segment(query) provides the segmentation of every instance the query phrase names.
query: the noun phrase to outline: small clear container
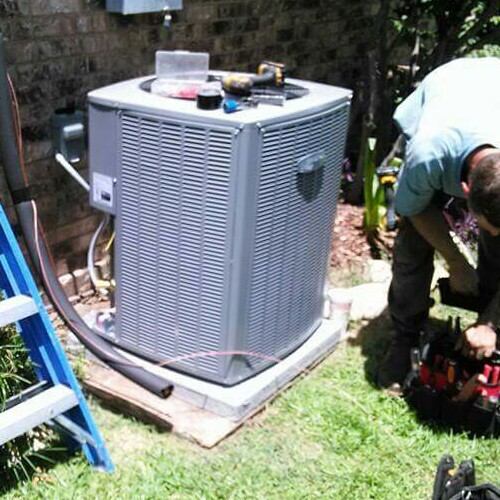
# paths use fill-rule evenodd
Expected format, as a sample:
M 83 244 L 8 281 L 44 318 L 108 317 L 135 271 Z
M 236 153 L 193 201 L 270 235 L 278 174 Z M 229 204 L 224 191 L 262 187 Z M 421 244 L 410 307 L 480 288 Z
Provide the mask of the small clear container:
M 151 86 L 151 92 L 155 94 L 171 97 L 190 99 L 196 99 L 197 92 L 206 82 L 208 77 L 209 61 L 209 53 L 198 53 L 186 51 L 156 51 L 156 79 Z

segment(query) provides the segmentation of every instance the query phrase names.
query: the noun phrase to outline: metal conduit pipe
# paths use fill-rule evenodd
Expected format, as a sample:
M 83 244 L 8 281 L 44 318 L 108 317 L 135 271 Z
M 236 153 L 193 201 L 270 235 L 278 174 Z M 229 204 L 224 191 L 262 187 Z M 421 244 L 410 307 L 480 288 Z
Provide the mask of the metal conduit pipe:
M 89 328 L 70 303 L 55 274 L 48 249 L 42 233 L 38 229 L 39 225 L 35 205 L 31 198 L 21 170 L 21 164 L 14 127 L 4 53 L 3 34 L 0 29 L 0 149 L 7 181 L 30 256 L 41 278 L 49 298 L 65 323 L 88 350 L 110 367 L 146 389 L 162 397 L 166 397 L 171 393 L 173 386 L 170 382 L 147 371 L 120 354 L 104 339 L 96 332 Z

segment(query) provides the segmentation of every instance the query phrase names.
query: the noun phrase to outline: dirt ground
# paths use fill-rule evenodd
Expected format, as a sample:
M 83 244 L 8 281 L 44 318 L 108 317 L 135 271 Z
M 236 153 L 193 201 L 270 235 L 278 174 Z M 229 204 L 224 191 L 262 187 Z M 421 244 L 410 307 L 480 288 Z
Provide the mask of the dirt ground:
M 353 268 L 362 268 L 363 264 L 371 257 L 371 250 L 362 227 L 364 207 L 351 205 L 339 202 L 333 231 L 334 233 L 330 261 L 330 266 L 335 267 L 348 265 Z
M 387 231 L 382 228 L 379 231 L 375 245 L 370 245 L 363 231 L 363 215 L 364 207 L 360 206 L 350 205 L 340 200 L 337 207 L 337 212 L 333 232 L 333 237 L 332 248 L 330 258 L 330 266 L 333 268 L 349 268 L 355 271 L 363 268 L 368 259 L 383 259 L 390 260 L 392 256 L 392 249 L 394 245 L 394 238 L 396 233 L 393 231 Z
M 336 286 L 350 286 L 366 279 L 366 266 L 369 259 L 382 259 L 390 261 L 392 257 L 392 250 L 396 233 L 380 229 L 375 247 L 370 245 L 363 231 L 363 215 L 364 207 L 351 205 L 339 200 L 333 232 L 333 238 L 330 259 L 330 282 Z

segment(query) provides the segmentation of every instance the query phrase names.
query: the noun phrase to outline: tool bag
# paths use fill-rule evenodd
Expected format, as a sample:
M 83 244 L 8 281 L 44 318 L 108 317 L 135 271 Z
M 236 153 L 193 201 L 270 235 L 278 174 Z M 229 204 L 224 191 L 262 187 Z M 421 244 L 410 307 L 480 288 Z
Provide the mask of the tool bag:
M 419 418 L 443 423 L 458 431 L 467 431 L 472 434 L 489 437 L 500 437 L 500 359 L 499 355 L 480 361 L 463 357 L 453 349 L 460 331 L 459 318 L 455 322 L 455 328 L 450 317 L 445 333 L 435 334 L 422 342 L 422 347 L 412 351 L 412 369 L 405 382 L 404 393 L 409 405 L 415 409 Z
M 444 455 L 440 461 L 437 470 L 434 483 L 432 500 L 500 500 L 500 490 L 494 485 L 487 483 L 480 485 L 476 485 L 474 465 L 472 460 L 462 461 L 456 469 L 453 457 L 449 455 Z

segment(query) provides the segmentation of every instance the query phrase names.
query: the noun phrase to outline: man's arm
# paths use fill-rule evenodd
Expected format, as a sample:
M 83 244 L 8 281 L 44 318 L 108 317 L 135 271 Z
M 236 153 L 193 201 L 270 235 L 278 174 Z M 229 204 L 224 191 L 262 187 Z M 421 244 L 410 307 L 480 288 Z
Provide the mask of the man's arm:
M 449 233 L 449 228 L 441 213 L 437 207 L 431 205 L 422 212 L 414 216 L 409 217 L 412 223 L 420 234 L 444 257 L 450 267 L 450 284 L 453 290 L 463 293 L 478 294 L 478 278 L 474 269 L 470 266 L 453 241 Z M 479 318 L 477 324 L 468 328 L 463 334 L 456 347 L 461 349 L 464 355 L 480 359 L 491 356 L 496 347 L 499 340 L 496 334 L 494 325 L 500 325 L 500 288 Z
M 469 264 L 456 245 L 451 237 L 449 227 L 440 211 L 435 205 L 431 204 L 424 210 L 418 214 L 409 217 L 411 222 L 422 237 L 437 251 L 441 254 L 448 264 L 450 273 L 450 284 L 453 291 L 460 293 L 473 295 L 478 293 L 478 277 L 473 267 Z

